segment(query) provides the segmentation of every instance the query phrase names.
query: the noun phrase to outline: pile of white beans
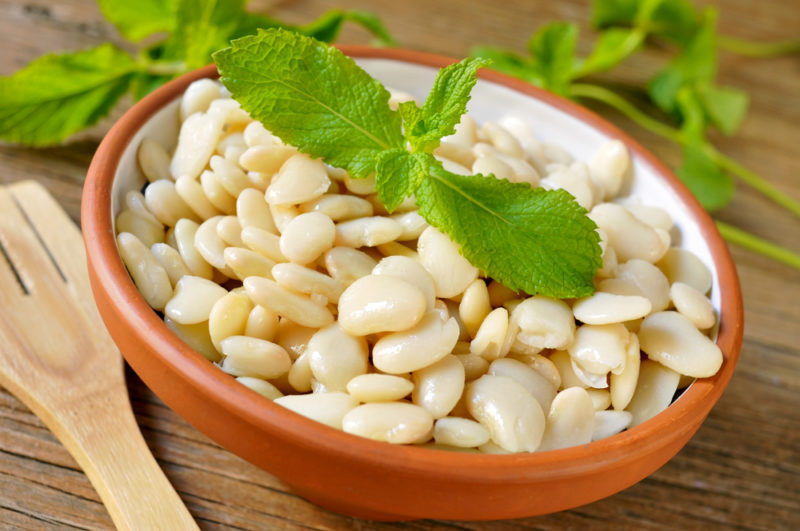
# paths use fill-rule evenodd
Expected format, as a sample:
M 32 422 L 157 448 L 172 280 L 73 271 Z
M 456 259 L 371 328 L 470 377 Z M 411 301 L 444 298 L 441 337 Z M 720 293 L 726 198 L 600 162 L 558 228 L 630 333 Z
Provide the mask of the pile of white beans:
M 116 223 L 119 252 L 140 292 L 175 334 L 242 384 L 285 407 L 345 432 L 392 443 L 488 453 L 532 452 L 586 444 L 644 422 L 666 408 L 677 392 L 695 378 L 712 376 L 722 364 L 722 353 L 708 336 L 717 319 L 708 295 L 713 280 L 707 268 L 693 253 L 671 245 L 672 220 L 665 210 L 616 197 L 633 170 L 624 144 L 613 140 L 598 150 L 587 163 L 577 162 L 559 146 L 541 143 L 526 124 L 515 118 L 479 126 L 467 115 L 435 153 L 450 171 L 466 174 L 481 173 L 549 189 L 564 188 L 589 210 L 602 238 L 603 266 L 595 276 L 596 293 L 574 301 L 516 293 L 484 275 L 462 257 L 456 244 L 425 222 L 410 199 L 390 216 L 376 197 L 374 179 L 357 180 L 284 144 L 246 114 L 218 83 L 207 79 L 191 84 L 180 103 L 181 132 L 172 153 L 152 140 L 144 140 L 137 151 L 140 169 L 149 182 L 143 192 L 128 191 Z M 395 92 L 392 104 L 406 97 Z

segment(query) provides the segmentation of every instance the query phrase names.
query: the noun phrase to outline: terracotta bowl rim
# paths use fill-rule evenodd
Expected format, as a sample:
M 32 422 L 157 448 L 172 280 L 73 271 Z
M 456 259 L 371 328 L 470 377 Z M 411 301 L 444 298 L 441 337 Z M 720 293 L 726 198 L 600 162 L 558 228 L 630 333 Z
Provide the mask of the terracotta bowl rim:
M 354 436 L 313 421 L 276 404 L 241 385 L 190 348 L 172 333 L 138 293 L 117 252 L 111 218 L 111 187 L 120 157 L 138 129 L 156 112 L 176 98 L 192 80 L 217 76 L 215 65 L 209 65 L 169 82 L 138 102 L 119 119 L 102 141 L 91 163 L 83 194 L 81 212 L 85 244 L 99 287 L 129 320 L 128 328 L 151 346 L 162 364 L 192 382 L 192 386 L 253 426 L 253 433 L 277 433 L 296 438 L 299 445 L 351 460 L 376 460 L 401 463 L 404 468 L 418 471 L 445 470 L 449 476 L 480 477 L 488 481 L 511 481 L 535 476 L 543 478 L 565 477 L 596 469 L 602 463 L 632 461 L 659 448 L 697 426 L 703 420 L 730 380 L 739 355 L 743 331 L 742 296 L 735 267 L 727 247 L 710 217 L 668 168 L 630 136 L 591 111 L 563 98 L 519 80 L 488 69 L 478 72 L 481 79 L 499 84 L 539 100 L 624 143 L 639 162 L 648 166 L 676 192 L 697 224 L 713 258 L 720 287 L 720 324 L 717 342 L 725 356 L 725 361 L 716 375 L 696 381 L 666 410 L 638 426 L 614 436 L 585 445 L 546 452 L 499 455 L 471 454 L 392 445 Z M 439 68 L 458 61 L 450 57 L 405 49 L 342 45 L 339 49 L 352 57 L 386 59 Z

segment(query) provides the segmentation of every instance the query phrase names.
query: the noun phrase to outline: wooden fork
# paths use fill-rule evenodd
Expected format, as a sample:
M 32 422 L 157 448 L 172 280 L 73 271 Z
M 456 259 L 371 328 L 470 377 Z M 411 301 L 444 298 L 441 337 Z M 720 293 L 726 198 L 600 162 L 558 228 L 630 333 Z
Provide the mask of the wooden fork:
M 82 467 L 100 496 L 118 529 L 151 530 L 198 529 L 190 514 L 152 456 L 137 426 L 127 394 L 121 355 L 105 329 L 93 301 L 87 276 L 85 253 L 79 230 L 44 188 L 35 182 L 22 182 L 0 188 L 0 383 L 27 405 L 59 439 Z

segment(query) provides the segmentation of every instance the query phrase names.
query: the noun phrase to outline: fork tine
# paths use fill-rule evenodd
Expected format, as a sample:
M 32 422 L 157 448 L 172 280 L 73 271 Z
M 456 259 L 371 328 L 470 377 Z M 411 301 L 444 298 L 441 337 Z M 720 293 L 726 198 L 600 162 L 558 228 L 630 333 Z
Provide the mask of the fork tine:
M 37 234 L 19 207 L 11 192 L 10 187 L 0 187 L 0 210 L 3 214 L 0 218 L 0 241 L 21 282 L 29 293 L 33 294 L 39 289 L 59 289 L 58 284 L 63 284 L 62 275 L 47 251 L 38 240 Z

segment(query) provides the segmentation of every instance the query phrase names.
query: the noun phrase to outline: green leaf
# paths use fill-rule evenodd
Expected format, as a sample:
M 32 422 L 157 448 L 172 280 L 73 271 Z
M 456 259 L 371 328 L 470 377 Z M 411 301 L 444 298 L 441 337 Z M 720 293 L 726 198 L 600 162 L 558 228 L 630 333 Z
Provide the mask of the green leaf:
M 378 157 L 376 173 L 376 182 L 378 197 L 391 214 L 403 201 L 407 197 L 411 196 L 422 181 L 428 174 L 428 170 L 435 160 L 432 156 L 426 153 L 411 153 L 401 147 L 382 152 Z
M 465 112 L 471 91 L 477 81 L 476 74 L 478 69 L 489 64 L 489 60 L 481 58 L 467 58 L 457 63 L 450 65 L 439 71 L 432 87 L 420 111 L 411 111 L 409 104 L 404 106 L 401 112 L 406 130 L 406 137 L 415 151 L 432 152 L 439 144 L 441 138 L 453 134 L 456 126 Z
M 640 0 L 593 0 L 591 4 L 591 19 L 592 25 L 596 28 L 604 28 L 617 25 L 632 25 L 639 8 Z
M 677 108 L 677 93 L 684 85 L 708 85 L 712 83 L 716 75 L 717 68 L 716 45 L 716 10 L 709 8 L 706 12 L 704 23 L 677 58 L 652 80 L 648 88 L 651 98 L 665 112 L 676 114 Z
M 341 10 L 335 9 L 329 11 L 310 23 L 302 26 L 296 26 L 285 24 L 266 15 L 244 12 L 234 33 L 230 35 L 230 40 L 257 33 L 257 29 L 282 28 L 326 42 L 332 42 L 336 40 L 343 25 L 349 21 L 359 25 L 376 37 L 376 44 L 384 46 L 394 46 L 396 42 L 378 17 L 369 12 L 360 10 Z
M 212 53 L 227 46 L 232 35 L 234 35 L 239 27 L 244 13 L 245 0 L 176 0 L 175 30 L 164 45 L 164 57 L 184 60 L 187 69 L 199 68 L 210 62 Z
M 154 90 L 175 77 L 174 75 L 168 75 L 152 74 L 145 72 L 139 72 L 134 77 L 131 84 L 131 88 L 134 100 L 138 101 Z
M 73 53 L 44 55 L 10 76 L 0 78 L 0 139 L 35 146 L 43 146 L 57 144 L 76 132 L 95 123 L 106 115 L 130 85 L 132 78 L 138 67 L 131 57 L 124 51 L 110 44 L 104 44 L 95 48 Z
M 127 0 L 98 0 L 99 7 L 105 17 L 114 24 L 122 35 L 129 40 L 136 42 L 156 33 L 172 31 L 175 26 L 175 8 L 176 0 L 138 0 L 134 2 Z
M 577 25 L 563 22 L 552 22 L 541 27 L 535 32 L 528 45 L 530 53 L 533 57 L 534 67 L 541 79 L 543 87 L 551 91 L 566 96 L 569 83 L 571 81 L 576 59 L 575 54 L 575 48 L 578 30 Z
M 601 32 L 592 52 L 581 65 L 576 73 L 576 77 L 581 77 L 592 73 L 610 70 L 615 67 L 628 57 L 640 49 L 644 41 L 645 33 L 638 29 L 612 28 Z
M 687 144 L 683 151 L 683 161 L 676 173 L 679 178 L 699 201 L 704 208 L 710 212 L 723 208 L 730 202 L 735 191 L 734 182 L 707 154 L 703 148 L 703 144 Z
M 486 46 L 479 46 L 473 48 L 470 53 L 472 57 L 488 59 L 492 61 L 490 68 L 523 80 L 539 85 L 541 85 L 541 80 L 532 74 L 532 65 L 530 61 L 519 54 L 514 52 L 494 47 Z
M 741 90 L 729 87 L 704 86 L 699 88 L 697 92 L 706 115 L 713 124 L 722 132 L 727 135 L 732 135 L 738 128 L 747 111 L 749 97 L 747 93 Z
M 447 172 L 438 163 L 431 167 L 431 178 L 423 180 L 416 192 L 417 203 L 424 218 L 460 245 L 462 254 L 474 265 L 513 290 L 522 290 L 531 294 L 539 293 L 558 298 L 580 297 L 594 292 L 593 278 L 601 263 L 601 253 L 595 224 L 573 197 L 563 190 L 546 190 L 481 175 L 463 176 Z
M 389 93 L 385 88 L 340 51 L 315 40 L 280 29 L 271 29 L 234 41 L 232 47 L 217 52 L 214 56 L 224 84 L 243 108 L 284 141 L 315 157 L 323 158 L 328 164 L 346 169 L 354 178 L 365 177 L 375 171 L 377 156 L 384 150 L 404 147 L 400 116 L 388 107 Z

